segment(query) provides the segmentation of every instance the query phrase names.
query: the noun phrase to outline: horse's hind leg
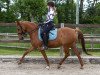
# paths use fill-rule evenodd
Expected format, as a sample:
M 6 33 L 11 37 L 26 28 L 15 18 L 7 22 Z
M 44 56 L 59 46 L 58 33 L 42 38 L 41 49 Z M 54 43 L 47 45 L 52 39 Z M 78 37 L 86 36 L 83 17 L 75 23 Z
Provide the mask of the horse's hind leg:
M 25 52 L 19 61 L 18 64 L 21 64 L 23 61 L 25 56 L 30 52 L 34 50 L 34 48 L 32 46 L 31 48 L 25 51 Z
M 65 55 L 64 57 L 60 62 L 57 67 L 59 69 L 60 68 L 62 64 L 65 60 L 70 54 L 69 53 L 69 48 L 65 46 L 63 46 Z
M 74 51 L 78 58 L 81 66 L 81 69 L 83 69 L 83 62 L 79 52 L 77 48 L 76 47 L 76 43 L 73 43 L 72 47 L 71 47 L 73 51 Z

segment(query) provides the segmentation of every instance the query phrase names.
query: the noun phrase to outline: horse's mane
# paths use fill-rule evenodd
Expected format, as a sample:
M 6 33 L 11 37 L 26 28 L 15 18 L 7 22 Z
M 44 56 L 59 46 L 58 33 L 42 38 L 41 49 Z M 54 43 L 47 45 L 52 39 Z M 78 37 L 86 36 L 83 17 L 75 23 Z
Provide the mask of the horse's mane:
M 28 21 L 19 21 L 20 24 L 25 25 L 30 27 L 31 25 L 31 28 L 38 28 L 38 25 L 36 23 Z
M 26 21 L 20 21 L 23 23 L 29 24 L 38 25 L 34 22 Z
M 20 21 L 20 23 L 23 23 L 29 25 L 29 23 L 32 27 L 33 26 L 37 28 L 38 26 L 39 25 L 34 22 L 26 21 Z

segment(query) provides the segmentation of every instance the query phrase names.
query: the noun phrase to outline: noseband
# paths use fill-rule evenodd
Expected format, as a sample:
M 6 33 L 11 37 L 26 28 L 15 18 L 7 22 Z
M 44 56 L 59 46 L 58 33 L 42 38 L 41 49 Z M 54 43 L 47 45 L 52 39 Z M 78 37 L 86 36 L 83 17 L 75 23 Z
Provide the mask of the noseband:
M 18 30 L 20 30 L 22 31 L 17 34 L 25 35 L 25 32 L 23 28 L 21 27 L 23 26 L 18 26 Z

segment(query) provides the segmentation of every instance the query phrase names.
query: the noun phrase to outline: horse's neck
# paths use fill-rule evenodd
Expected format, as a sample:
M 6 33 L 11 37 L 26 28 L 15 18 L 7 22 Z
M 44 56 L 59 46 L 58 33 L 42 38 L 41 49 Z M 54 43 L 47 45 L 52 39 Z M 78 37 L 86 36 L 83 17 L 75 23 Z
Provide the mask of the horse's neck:
M 28 33 L 35 29 L 33 26 L 27 26 L 27 31 Z
M 31 42 L 33 43 L 38 41 L 38 26 L 32 23 L 33 24 L 28 24 L 27 29 L 27 31 L 30 37 Z
M 34 30 L 31 28 L 30 30 L 29 37 L 30 35 L 30 40 L 35 41 L 33 42 L 37 41 L 38 37 L 38 29 Z
M 35 32 L 37 30 L 38 26 L 32 23 L 33 24 L 27 24 L 26 27 L 28 33 Z

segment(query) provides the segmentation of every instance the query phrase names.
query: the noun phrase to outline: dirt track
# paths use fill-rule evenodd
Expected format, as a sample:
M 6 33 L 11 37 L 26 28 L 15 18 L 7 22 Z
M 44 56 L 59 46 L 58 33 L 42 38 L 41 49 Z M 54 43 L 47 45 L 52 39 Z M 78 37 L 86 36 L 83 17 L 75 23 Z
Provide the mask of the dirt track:
M 86 64 L 84 65 L 84 69 L 82 69 L 84 70 L 80 69 L 80 65 L 78 64 L 63 64 L 61 68 L 62 69 L 57 69 L 57 64 L 51 64 L 51 66 L 50 70 L 47 70 L 45 67 L 47 66 L 44 64 L 40 64 L 28 63 L 24 63 L 20 65 L 16 65 L 18 64 L 15 62 L 0 62 L 0 75 L 100 75 L 100 64 Z

